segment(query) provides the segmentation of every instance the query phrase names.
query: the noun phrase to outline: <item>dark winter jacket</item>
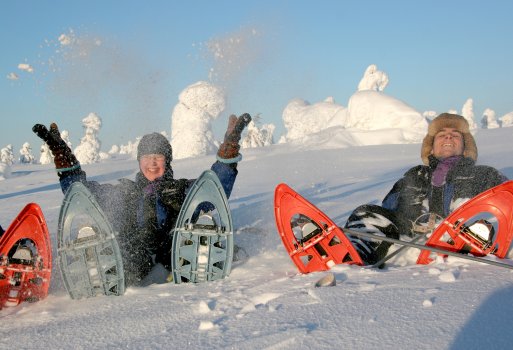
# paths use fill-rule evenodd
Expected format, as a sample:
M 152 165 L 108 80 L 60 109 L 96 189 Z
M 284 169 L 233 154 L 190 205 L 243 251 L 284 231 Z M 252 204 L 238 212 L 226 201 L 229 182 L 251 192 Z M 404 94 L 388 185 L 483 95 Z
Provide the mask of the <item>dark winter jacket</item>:
M 429 156 L 429 166 L 419 165 L 408 170 L 400 180 L 396 182 L 383 201 L 382 206 L 393 211 L 396 216 L 400 232 L 406 234 L 410 234 L 412 224 L 420 215 L 431 212 L 446 217 L 460 205 L 484 191 L 507 181 L 506 177 L 493 167 L 478 165 L 470 158 L 461 158 L 447 174 L 444 185 L 438 187 L 432 186 L 432 175 L 439 161 L 433 156 Z
M 174 180 L 172 169 L 168 168 L 163 177 L 151 182 L 146 179 L 139 171 L 134 181 L 127 179 L 121 179 L 118 184 L 100 184 L 94 181 L 87 181 L 85 172 L 81 171 L 60 177 L 60 183 L 64 194 L 72 183 L 78 181 L 83 182 L 91 191 L 109 219 L 115 231 L 119 233 L 118 240 L 122 250 L 125 273 L 128 284 L 132 284 L 144 277 L 155 263 L 161 263 L 168 268 L 171 261 L 170 251 L 172 243 L 170 233 L 174 226 L 188 189 L 195 180 L 182 179 Z M 218 176 L 227 196 L 230 196 L 237 174 L 236 164 L 227 164 L 216 161 L 211 168 Z

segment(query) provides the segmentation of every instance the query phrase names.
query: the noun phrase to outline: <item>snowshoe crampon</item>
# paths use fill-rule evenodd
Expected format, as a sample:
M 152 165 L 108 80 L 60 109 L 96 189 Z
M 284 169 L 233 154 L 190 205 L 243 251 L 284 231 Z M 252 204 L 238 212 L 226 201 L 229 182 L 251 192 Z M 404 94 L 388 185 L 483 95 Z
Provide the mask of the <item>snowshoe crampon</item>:
M 439 225 L 426 242 L 426 246 L 436 247 L 450 251 L 464 253 L 469 253 L 475 256 L 482 256 L 493 254 L 500 258 L 507 257 L 513 235 L 513 181 L 508 181 L 482 193 L 465 203 L 457 209 Z M 422 250 L 417 260 L 417 264 L 427 264 L 433 261 L 433 253 L 427 250 Z
M 58 231 L 58 244 L 59 264 L 65 286 L 72 299 L 102 295 L 121 295 L 125 292 L 124 273 L 122 259 L 119 247 L 113 230 L 107 218 L 91 193 L 82 183 L 76 182 L 69 188 L 63 201 L 60 213 Z
M 222 279 L 229 275 L 233 258 L 233 226 L 227 199 L 223 188 L 216 174 L 212 170 L 207 170 L 196 180 L 186 197 L 173 232 L 173 244 L 172 265 L 173 279 L 175 283 L 190 282 L 195 283 Z
M 47 296 L 50 283 L 52 263 L 51 244 L 47 227 L 42 211 L 37 204 L 30 203 L 23 209 L 0 239 L 0 309 L 6 306 L 15 306 L 24 301 L 34 302 Z
M 362 265 L 364 264 L 357 252 L 343 232 L 321 211 L 301 196 L 287 185 L 282 183 L 276 187 L 274 200 L 276 225 L 283 243 L 292 260 L 301 273 L 328 270 L 334 265 L 344 263 Z

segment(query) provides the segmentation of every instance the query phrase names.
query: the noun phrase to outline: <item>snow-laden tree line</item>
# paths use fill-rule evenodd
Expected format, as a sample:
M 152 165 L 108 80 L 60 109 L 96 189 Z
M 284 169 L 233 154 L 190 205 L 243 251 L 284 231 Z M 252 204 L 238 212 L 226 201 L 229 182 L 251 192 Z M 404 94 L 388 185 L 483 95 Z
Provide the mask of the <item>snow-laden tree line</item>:
M 427 111 L 420 113 L 405 103 L 384 93 L 389 81 L 389 76 L 374 64 L 367 66 L 354 94 L 349 98 L 347 107 L 337 104 L 333 97 L 328 97 L 323 101 L 312 104 L 305 100 L 298 98 L 291 100 L 285 107 L 282 114 L 283 123 L 287 132 L 279 139 L 278 143 L 301 142 L 330 128 L 340 130 L 354 140 L 355 144 L 364 145 L 359 138 L 359 133 L 385 129 L 394 129 L 401 128 L 403 142 L 408 143 L 421 141 L 428 123 L 441 112 Z M 169 139 L 173 149 L 174 159 L 193 157 L 214 153 L 221 142 L 214 137 L 213 124 L 221 115 L 226 116 L 227 97 L 222 89 L 208 82 L 200 81 L 185 88 L 178 96 L 178 101 L 171 113 L 171 137 L 164 131 L 160 132 Z M 96 113 L 90 113 L 81 120 L 84 134 L 79 143 L 74 149 L 68 131 L 62 129 L 61 136 L 74 152 L 81 164 L 89 164 L 120 155 L 127 155 L 134 158 L 141 135 L 124 145 L 113 145 L 108 152 L 101 152 L 100 133 L 103 121 Z M 45 143 L 34 149 L 28 142 L 24 142 L 16 155 L 11 143 L 0 149 L 0 179 L 10 177 L 12 163 L 27 164 L 51 164 L 54 158 Z M 494 109 L 486 108 L 482 114 L 479 126 L 476 120 L 472 98 L 468 98 L 464 103 L 460 111 L 453 109 L 446 112 L 460 114 L 468 120 L 471 130 L 513 127 L 513 112 L 508 113 L 497 119 Z M 274 135 L 275 125 L 262 123 L 263 117 L 253 114 L 253 120 L 248 126 L 241 141 L 241 148 L 265 147 L 275 143 Z

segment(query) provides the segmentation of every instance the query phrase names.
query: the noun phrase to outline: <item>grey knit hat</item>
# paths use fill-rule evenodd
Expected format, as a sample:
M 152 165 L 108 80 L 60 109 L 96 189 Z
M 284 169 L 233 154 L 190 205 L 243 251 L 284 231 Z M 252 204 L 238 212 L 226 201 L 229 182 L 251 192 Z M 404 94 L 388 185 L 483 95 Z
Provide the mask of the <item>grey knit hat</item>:
M 166 158 L 166 164 L 170 165 L 172 158 L 172 148 L 169 142 L 166 137 L 161 134 L 157 133 L 152 133 L 143 136 L 138 145 L 137 152 L 137 158 L 139 161 L 142 156 L 150 154 L 163 154 Z

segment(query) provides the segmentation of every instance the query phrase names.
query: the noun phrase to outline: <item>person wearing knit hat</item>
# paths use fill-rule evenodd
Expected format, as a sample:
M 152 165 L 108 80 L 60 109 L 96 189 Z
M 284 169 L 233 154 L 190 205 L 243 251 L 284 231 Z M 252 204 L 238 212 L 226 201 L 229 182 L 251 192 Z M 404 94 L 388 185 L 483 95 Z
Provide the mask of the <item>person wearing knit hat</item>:
M 495 168 L 483 165 L 476 165 L 478 154 L 476 142 L 470 131 L 468 122 L 463 116 L 443 112 L 429 123 L 427 133 L 422 142 L 420 155 L 423 163 L 408 170 L 401 179 L 397 181 L 382 202 L 381 206 L 370 204 L 362 205 L 353 210 L 344 227 L 356 230 L 362 230 L 397 239 L 402 235 L 413 237 L 417 232 L 418 224 L 425 224 L 429 217 L 445 218 L 460 205 L 484 191 L 509 180 Z M 391 243 L 374 241 L 351 236 L 351 240 L 366 263 L 380 265 L 389 250 Z
M 118 240 L 122 255 L 126 286 L 139 284 L 157 262 L 170 269 L 171 260 L 172 238 L 170 233 L 174 226 L 189 187 L 194 183 L 195 179 L 175 179 L 172 167 L 172 148 L 168 139 L 163 135 L 156 133 L 144 135 L 139 142 L 137 149 L 137 157 L 139 169 L 134 181 L 129 179 L 120 179 L 118 185 L 102 184 L 87 180 L 85 172 L 67 144 L 61 137 L 57 125 L 53 122 L 48 130 L 43 124 L 35 124 L 32 130 L 48 145 L 54 157 L 54 161 L 62 190 L 65 194 L 73 182 L 82 182 L 87 186 L 105 212 L 115 231 L 119 233 Z M 230 115 L 223 143 L 219 147 L 216 160 L 211 168 L 218 176 L 227 196 L 230 196 L 237 174 L 237 165 L 241 158 L 239 144 L 243 130 L 251 120 L 251 116 L 246 113 L 238 117 L 234 115 Z

